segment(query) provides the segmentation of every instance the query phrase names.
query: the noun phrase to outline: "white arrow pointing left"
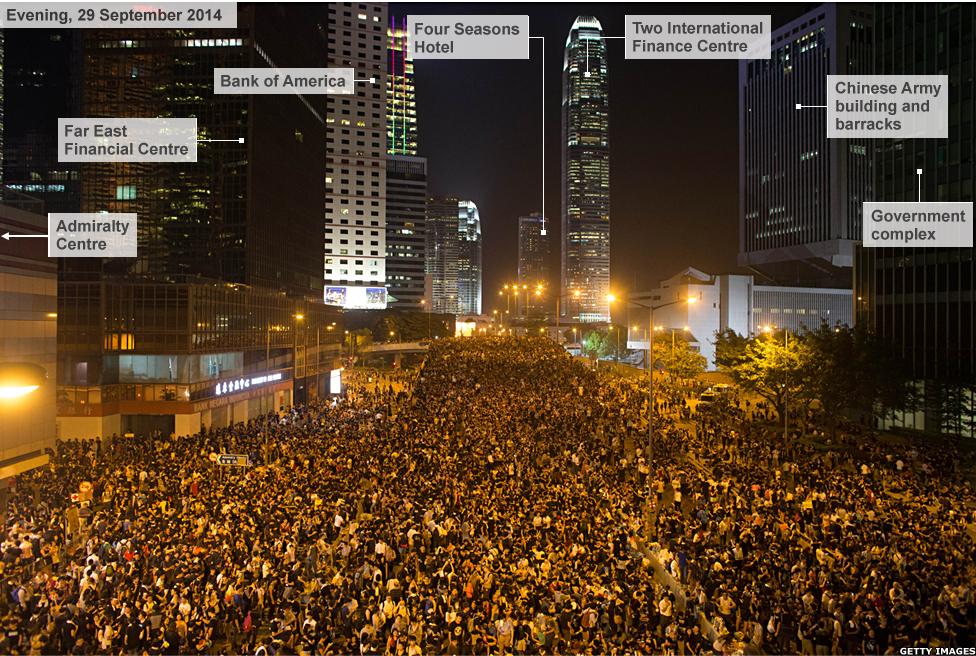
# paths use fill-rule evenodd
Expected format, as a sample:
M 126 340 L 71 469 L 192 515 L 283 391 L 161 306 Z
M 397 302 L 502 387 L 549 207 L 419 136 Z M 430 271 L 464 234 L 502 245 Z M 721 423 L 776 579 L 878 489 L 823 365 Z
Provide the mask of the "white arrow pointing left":
M 13 238 L 47 238 L 49 235 L 13 235 L 8 232 L 2 235 L 3 240 L 9 240 Z

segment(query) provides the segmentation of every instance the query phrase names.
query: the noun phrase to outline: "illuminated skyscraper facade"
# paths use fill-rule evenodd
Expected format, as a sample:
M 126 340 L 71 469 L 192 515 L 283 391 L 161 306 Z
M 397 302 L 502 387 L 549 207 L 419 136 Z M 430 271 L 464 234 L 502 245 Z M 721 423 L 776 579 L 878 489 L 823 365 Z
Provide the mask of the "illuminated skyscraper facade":
M 458 244 L 457 287 L 458 313 L 465 315 L 481 315 L 482 299 L 482 242 L 480 216 L 476 203 L 462 199 L 458 204 Z
M 325 95 L 326 119 L 325 279 L 327 286 L 383 287 L 386 281 L 386 174 L 387 86 L 386 82 L 388 13 L 386 3 L 327 3 L 328 67 L 354 68 L 356 80 L 374 79 L 375 83 L 358 83 L 355 95 Z
M 607 298 L 610 288 L 610 205 L 608 73 L 605 42 L 600 22 L 594 17 L 580 16 L 573 24 L 565 44 L 563 74 L 562 119 L 562 226 L 561 287 L 563 313 L 573 320 L 588 322 L 610 321 L 610 310 Z
M 417 155 L 417 118 L 415 101 L 414 68 L 414 61 L 408 58 L 408 32 L 405 17 L 400 19 L 391 16 L 387 34 L 388 51 L 387 84 L 387 152 L 392 155 Z
M 550 233 L 545 228 L 545 220 L 541 213 L 533 213 L 526 216 L 520 216 L 518 220 L 518 283 L 528 284 L 533 290 L 541 286 L 543 294 L 529 294 L 522 312 L 527 316 L 541 316 L 547 314 L 546 308 L 554 309 L 554 301 L 551 295 L 549 275 Z

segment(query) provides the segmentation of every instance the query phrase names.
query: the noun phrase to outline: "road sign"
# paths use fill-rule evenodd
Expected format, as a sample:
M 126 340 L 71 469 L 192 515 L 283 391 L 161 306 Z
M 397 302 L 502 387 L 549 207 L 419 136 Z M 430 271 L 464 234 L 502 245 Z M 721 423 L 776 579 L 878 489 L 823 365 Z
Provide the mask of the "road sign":
M 225 466 L 249 466 L 250 464 L 248 456 L 244 454 L 228 454 L 224 453 L 217 456 L 217 464 Z

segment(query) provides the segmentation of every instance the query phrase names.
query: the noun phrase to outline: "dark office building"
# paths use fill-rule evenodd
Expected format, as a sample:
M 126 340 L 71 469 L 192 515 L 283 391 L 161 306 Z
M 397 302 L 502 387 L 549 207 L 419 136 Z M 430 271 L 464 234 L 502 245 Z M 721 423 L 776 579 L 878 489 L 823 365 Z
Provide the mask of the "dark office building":
M 424 299 L 425 281 L 427 178 L 427 162 L 426 158 L 403 155 L 389 155 L 387 160 L 386 275 L 386 286 L 388 290 L 390 307 L 407 310 L 423 310 L 424 306 L 420 301 Z
M 324 95 L 216 95 L 212 92 L 214 67 L 325 66 L 325 42 L 315 25 L 325 20 L 325 11 L 310 8 L 258 5 L 239 8 L 237 30 L 167 31 L 151 30 L 121 34 L 116 30 L 84 31 L 84 88 L 82 107 L 83 116 L 172 116 L 197 118 L 200 139 L 233 140 L 229 142 L 199 143 L 197 163 L 115 163 L 82 165 L 82 212 L 136 212 L 139 217 L 139 257 L 134 260 L 115 260 L 105 265 L 108 272 L 151 276 L 156 280 L 192 275 L 304 294 L 322 289 L 322 246 L 313 244 L 317 236 L 324 236 Z
M 976 322 L 973 248 L 858 248 L 854 294 L 857 320 L 891 343 L 908 360 L 924 394 L 919 411 L 900 418 L 894 424 L 934 432 L 967 433 L 959 424 L 959 403 L 968 395 L 970 407 L 975 407 L 972 386 L 976 377 L 976 355 L 973 327 Z M 976 125 L 976 96 L 974 36 L 976 32 L 976 8 L 970 4 L 876 4 L 876 73 L 881 74 L 947 74 L 949 78 L 949 134 L 947 139 L 886 139 L 877 141 L 875 153 L 875 190 L 878 201 L 914 201 L 918 193 L 916 169 L 923 168 L 921 200 L 973 201 L 976 155 L 973 130 Z M 968 392 L 958 392 L 969 385 Z
M 78 212 L 80 202 L 80 186 L 78 164 L 57 162 L 57 118 L 80 115 L 80 31 L 74 30 L 13 29 L 3 35 L 3 186 L 0 191 L 4 198 L 16 200 L 26 195 L 41 201 L 37 212 Z
M 862 203 L 872 200 L 871 140 L 827 139 L 824 109 L 796 109 L 796 105 L 826 105 L 827 75 L 872 73 L 872 9 L 870 5 L 824 4 L 772 32 L 770 59 L 739 61 L 739 176 L 740 180 L 739 263 L 769 280 L 784 284 L 850 288 L 854 243 L 860 239 Z
M 518 217 L 518 274 L 517 283 L 528 284 L 531 289 L 542 288 L 544 294 L 530 294 L 527 298 L 523 311 L 526 316 L 541 316 L 548 313 L 547 308 L 555 305 L 552 296 L 553 292 L 549 275 L 550 235 L 541 212 Z
M 425 273 L 427 280 L 426 286 L 428 302 L 433 312 L 455 315 L 458 311 L 458 302 L 459 232 L 459 200 L 455 197 L 444 198 L 429 198 L 427 204 L 426 239 L 426 262 Z
M 321 305 L 325 194 L 325 140 L 324 95 L 213 95 L 214 67 L 313 67 L 326 65 L 325 10 L 316 6 L 240 6 L 237 29 L 188 31 L 145 30 L 120 34 L 116 29 L 83 32 L 84 116 L 196 116 L 200 138 L 231 141 L 199 143 L 198 162 L 82 164 L 81 211 L 134 212 L 138 215 L 138 258 L 62 261 L 59 296 L 59 424 L 62 437 L 89 437 L 120 432 L 194 432 L 202 425 L 227 425 L 323 393 L 339 340 L 336 311 Z

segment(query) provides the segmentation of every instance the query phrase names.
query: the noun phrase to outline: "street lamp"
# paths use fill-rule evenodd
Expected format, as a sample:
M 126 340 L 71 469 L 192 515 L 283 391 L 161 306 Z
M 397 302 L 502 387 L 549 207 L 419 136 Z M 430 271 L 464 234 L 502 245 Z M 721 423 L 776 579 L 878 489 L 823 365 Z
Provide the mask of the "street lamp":
M 427 317 L 427 339 L 430 340 L 431 336 L 431 308 L 427 304 L 425 299 L 420 299 L 420 303 L 422 307 L 426 309 Z
M 0 363 L 0 399 L 12 399 L 21 397 L 37 390 L 44 382 L 47 376 L 45 369 L 37 364 L 21 362 Z
M 654 436 L 654 414 L 655 410 L 653 364 L 653 348 L 654 314 L 655 310 L 683 303 L 692 304 L 698 301 L 696 297 L 690 296 L 685 299 L 681 299 L 657 305 L 647 305 L 633 301 L 628 301 L 634 305 L 649 311 L 647 360 L 649 388 L 648 395 L 648 418 L 647 445 L 648 467 L 646 500 L 647 508 L 645 526 L 648 538 L 650 534 L 651 522 L 650 511 L 651 489 L 653 470 L 652 471 Z M 610 292 L 607 296 L 607 302 L 614 303 L 618 298 Z
M 293 343 L 293 384 L 292 405 L 296 406 L 298 401 L 297 397 L 298 383 L 298 323 L 304 320 L 304 314 L 299 312 L 293 315 L 294 320 Z

